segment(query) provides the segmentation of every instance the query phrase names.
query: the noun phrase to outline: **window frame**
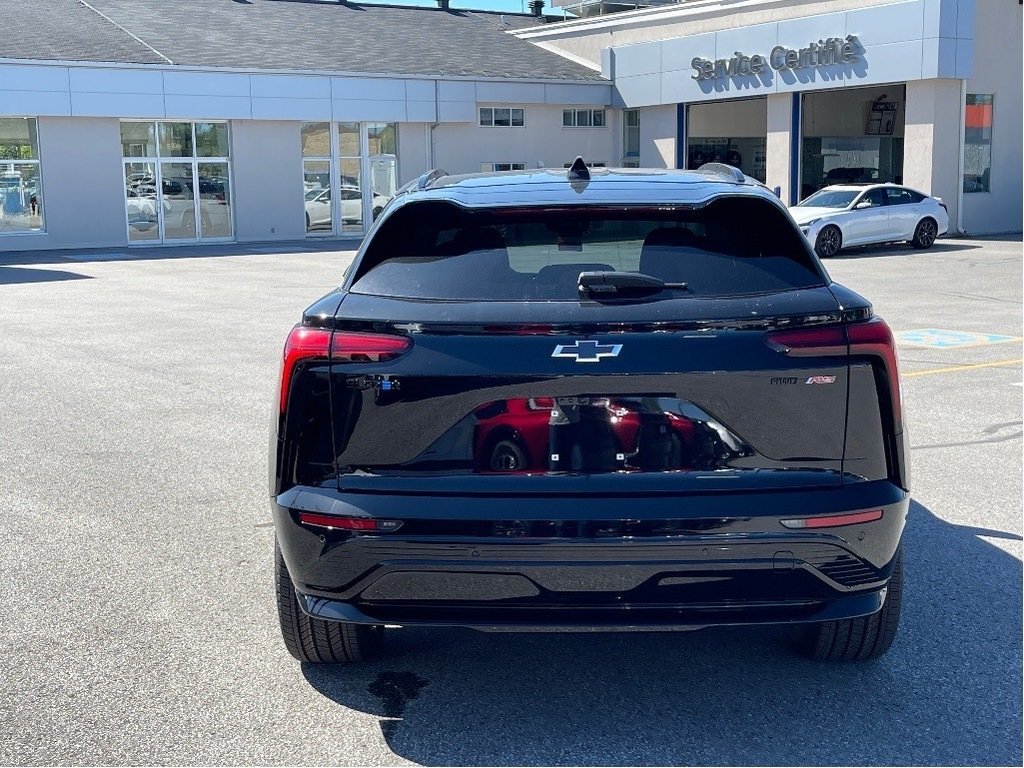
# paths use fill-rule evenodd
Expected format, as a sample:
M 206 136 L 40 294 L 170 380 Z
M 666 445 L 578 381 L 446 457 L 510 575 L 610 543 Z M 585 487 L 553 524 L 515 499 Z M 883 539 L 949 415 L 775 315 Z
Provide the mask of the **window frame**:
M 483 162 L 480 164 L 481 168 L 481 173 L 492 173 L 512 171 L 526 171 L 526 162 L 495 161 L 495 162 Z M 506 168 L 499 168 L 496 166 L 510 166 Z
M 35 175 L 38 181 L 37 190 L 37 204 L 39 212 L 40 225 L 39 229 L 0 230 L 0 236 L 8 236 L 15 237 L 43 235 L 47 234 L 46 225 L 46 217 L 43 211 L 44 205 L 44 187 L 42 175 L 42 152 L 39 131 L 39 116 L 17 115 L 3 116 L 2 119 L 31 121 L 32 127 L 30 134 L 30 146 L 33 133 L 35 138 L 35 146 L 34 157 L 25 159 L 17 158 L 0 160 L 0 165 L 22 165 L 35 166 Z
M 157 246 L 167 244 L 186 244 L 232 242 L 237 241 L 237 226 L 234 191 L 233 146 L 233 133 L 229 119 L 147 119 L 125 118 L 119 120 L 119 127 L 124 124 L 152 124 L 154 128 L 154 154 L 147 156 L 125 154 L 124 142 L 121 142 L 121 161 L 123 186 L 127 192 L 129 184 L 127 172 L 129 164 L 152 164 L 155 170 L 154 185 L 157 189 L 159 205 L 158 222 L 158 238 L 154 240 L 133 240 L 131 236 L 131 223 L 129 219 L 126 196 L 124 202 L 126 235 L 129 246 L 136 247 Z M 165 164 L 187 164 L 191 165 L 193 186 L 192 194 L 196 233 L 194 238 L 167 238 L 165 231 L 165 217 L 163 213 L 163 166 Z M 202 213 L 200 208 L 199 165 L 221 163 L 227 166 L 229 213 L 231 233 L 225 236 L 202 236 Z M 160 124 L 188 123 L 191 129 L 191 156 L 165 155 L 161 152 Z M 227 154 L 222 156 L 199 155 L 196 137 L 197 124 L 224 124 L 227 130 Z
M 319 153 L 306 154 L 300 145 L 301 161 L 301 168 L 304 191 L 304 202 L 303 206 L 305 215 L 305 203 L 312 202 L 328 203 L 331 210 L 331 227 L 325 231 L 319 231 L 304 227 L 306 238 L 333 237 L 337 226 L 337 216 L 334 189 L 336 185 L 335 178 L 337 172 L 335 159 L 337 155 L 335 148 L 336 140 L 334 121 L 304 121 L 300 123 L 300 144 L 301 146 L 303 127 L 317 125 L 325 125 L 327 130 L 327 154 Z M 327 167 L 328 184 L 326 188 L 321 187 L 320 193 L 312 200 L 307 200 L 305 191 L 306 163 L 324 163 Z M 319 200 L 325 190 L 328 195 L 328 200 L 324 201 Z
M 993 156 L 995 117 L 995 93 L 966 93 L 964 103 L 964 143 L 962 149 L 964 162 L 963 167 L 963 177 L 961 181 L 962 194 L 991 194 L 992 190 Z M 964 188 L 967 180 L 967 146 L 987 146 L 988 154 L 988 177 L 986 186 L 982 188 L 969 190 Z M 987 140 L 982 142 L 967 140 L 966 109 L 971 106 L 988 106 L 991 116 L 990 123 L 987 129 Z M 988 100 L 979 102 L 970 100 L 979 98 Z M 984 170 L 976 179 L 984 179 Z
M 372 226 L 375 194 L 372 186 L 373 162 L 382 158 L 394 158 L 395 192 L 401 185 L 401 121 L 314 120 L 301 122 L 300 126 L 326 123 L 329 131 L 330 155 L 303 155 L 301 159 L 304 179 L 304 163 L 308 161 L 325 162 L 329 164 L 331 196 L 331 228 L 322 230 L 304 229 L 306 239 L 361 236 Z M 343 164 L 346 160 L 358 162 L 361 203 L 361 219 L 359 224 L 346 224 L 343 215 L 344 201 L 354 199 L 345 197 L 343 189 L 349 185 L 343 182 Z M 383 152 L 371 153 L 370 148 L 371 128 L 381 135 L 388 126 L 394 126 L 394 153 Z M 342 153 L 340 134 L 342 125 L 356 125 L 358 154 Z
M 608 127 L 607 112 L 606 108 L 582 107 L 567 107 L 562 109 L 562 128 L 570 128 L 603 129 Z M 595 115 L 601 115 L 599 124 L 595 122 Z M 585 122 L 581 122 L 581 115 L 586 115 Z M 568 118 L 570 122 L 566 122 Z
M 622 110 L 622 167 L 627 168 L 640 168 L 640 158 L 641 140 L 640 142 L 641 117 L 639 109 Z M 636 134 L 636 152 L 631 152 L 628 139 L 629 133 L 635 130 Z M 630 116 L 635 116 L 636 120 L 635 125 L 630 125 L 629 120 Z
M 513 128 L 520 128 L 525 127 L 525 107 L 508 104 L 501 104 L 488 106 L 478 106 L 478 127 Z M 508 123 L 498 123 L 498 110 L 508 112 Z

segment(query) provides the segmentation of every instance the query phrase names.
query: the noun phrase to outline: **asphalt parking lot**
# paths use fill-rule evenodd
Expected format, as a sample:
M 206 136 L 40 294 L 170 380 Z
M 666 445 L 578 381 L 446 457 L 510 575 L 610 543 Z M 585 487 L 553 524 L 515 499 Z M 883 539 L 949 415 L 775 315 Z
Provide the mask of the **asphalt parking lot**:
M 900 349 L 913 464 L 914 501 L 906 535 L 907 588 L 900 634 L 886 658 L 864 665 L 828 665 L 795 658 L 778 629 L 712 630 L 683 634 L 503 635 L 454 630 L 393 630 L 388 657 L 367 666 L 331 669 L 299 666 L 281 645 L 272 595 L 272 535 L 265 481 L 267 430 L 282 341 L 303 307 L 338 282 L 351 252 L 247 247 L 0 256 L 0 480 L 3 614 L 0 665 L 0 764 L 455 764 L 459 765 L 804 764 L 1021 765 L 1022 248 L 1020 240 L 942 240 L 928 253 L 902 247 L 858 250 L 826 263 L 834 278 L 867 295 L 906 342 Z

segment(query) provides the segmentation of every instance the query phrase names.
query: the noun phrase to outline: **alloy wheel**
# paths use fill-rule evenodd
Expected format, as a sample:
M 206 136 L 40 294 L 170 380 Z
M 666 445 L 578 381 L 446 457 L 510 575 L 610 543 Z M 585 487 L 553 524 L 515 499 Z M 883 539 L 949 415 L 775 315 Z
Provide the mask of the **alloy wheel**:
M 936 238 L 937 230 L 936 224 L 929 219 L 924 219 L 919 225 L 918 241 L 921 246 L 926 248 L 931 246 L 934 242 Z
M 839 251 L 841 243 L 841 235 L 838 229 L 830 226 L 825 228 L 819 235 L 817 249 L 820 256 L 825 257 L 832 257 Z

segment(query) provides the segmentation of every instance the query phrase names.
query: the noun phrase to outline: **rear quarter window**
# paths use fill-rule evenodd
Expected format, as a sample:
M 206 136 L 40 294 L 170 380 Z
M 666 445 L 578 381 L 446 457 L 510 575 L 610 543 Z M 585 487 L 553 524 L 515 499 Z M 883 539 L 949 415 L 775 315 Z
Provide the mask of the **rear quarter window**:
M 713 297 L 768 293 L 823 285 L 826 280 L 800 234 L 784 212 L 766 200 L 750 197 L 721 198 L 699 209 L 683 207 L 594 207 L 465 209 L 447 202 L 425 201 L 406 204 L 383 223 L 353 269 L 350 290 L 357 293 L 406 298 L 487 301 L 578 301 L 577 279 L 582 271 L 621 271 L 645 273 L 669 282 L 685 282 L 689 289 L 676 297 Z

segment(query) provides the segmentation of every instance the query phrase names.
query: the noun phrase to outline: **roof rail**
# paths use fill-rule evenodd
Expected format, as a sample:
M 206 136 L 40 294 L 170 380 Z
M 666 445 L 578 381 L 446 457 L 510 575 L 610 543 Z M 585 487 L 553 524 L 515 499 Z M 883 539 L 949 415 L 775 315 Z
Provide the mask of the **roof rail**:
M 442 169 L 433 169 L 422 175 L 416 180 L 415 185 L 416 189 L 421 190 L 425 189 L 435 182 L 436 180 L 449 175 L 447 171 Z
M 741 170 L 733 166 L 722 163 L 713 162 L 701 165 L 697 170 L 697 172 L 716 175 L 726 180 L 738 183 L 744 183 L 748 180 Z
M 434 169 L 413 180 L 408 182 L 402 186 L 396 191 L 395 196 L 403 195 L 415 190 L 422 190 L 430 186 L 434 181 L 445 176 L 449 175 L 447 171 L 440 169 Z

